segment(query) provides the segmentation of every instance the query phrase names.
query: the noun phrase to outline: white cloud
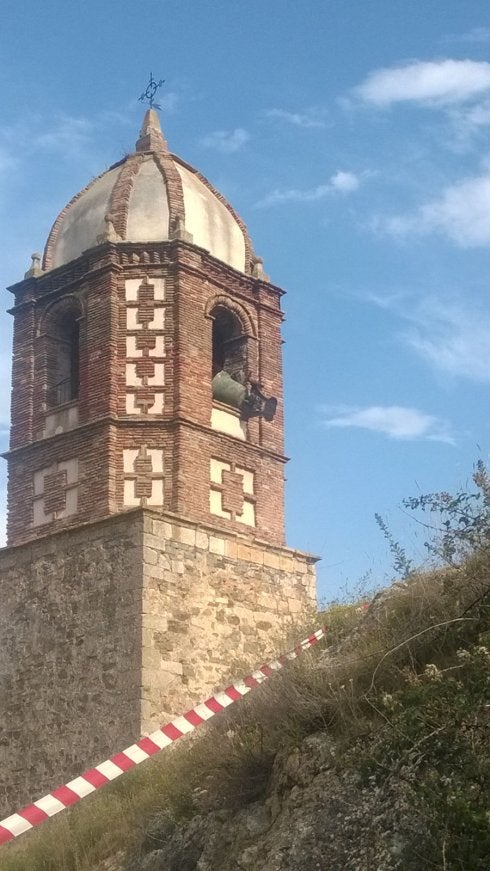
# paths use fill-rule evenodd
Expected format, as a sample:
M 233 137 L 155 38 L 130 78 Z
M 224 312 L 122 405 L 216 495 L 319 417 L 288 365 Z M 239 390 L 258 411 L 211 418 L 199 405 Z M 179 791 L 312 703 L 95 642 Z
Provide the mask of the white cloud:
M 84 150 L 90 141 L 93 128 L 91 122 L 84 118 L 78 118 L 67 116 L 61 116 L 50 130 L 41 133 L 34 137 L 33 144 L 39 148 L 48 151 L 65 154 L 72 156 Z
M 481 61 L 445 59 L 431 62 L 415 61 L 403 66 L 388 68 L 382 68 L 371 73 L 353 92 L 365 102 L 384 108 L 400 102 L 411 102 L 423 105 L 449 105 L 463 102 L 490 92 L 490 63 Z
M 465 179 L 444 189 L 440 197 L 423 205 L 412 213 L 397 215 L 389 217 L 376 217 L 373 223 L 373 229 L 385 231 L 395 236 L 405 236 L 410 234 L 423 235 L 438 233 L 444 235 L 461 247 L 466 248 L 490 245 L 490 172 L 486 172 L 481 175 Z
M 266 112 L 266 117 L 273 119 L 278 119 L 286 122 L 294 126 L 305 128 L 323 128 L 326 126 L 325 121 L 322 117 L 322 112 L 317 109 L 308 109 L 303 112 L 292 112 L 274 107 Z
M 450 107 L 447 112 L 449 120 L 451 124 L 451 132 L 446 144 L 451 150 L 458 152 L 464 151 L 473 145 L 473 141 L 475 137 L 482 129 L 490 125 L 490 99 L 486 97 L 473 104 L 467 104 Z
M 418 301 L 411 297 L 395 294 L 383 297 L 370 295 L 371 302 L 384 309 L 393 311 L 405 320 L 410 326 L 398 335 L 408 347 L 439 372 L 481 383 L 490 383 L 490 315 L 475 304 L 470 307 L 460 301 L 444 299 L 429 295 Z
M 265 207 L 279 203 L 292 202 L 304 203 L 318 201 L 330 196 L 335 193 L 345 194 L 353 192 L 359 188 L 361 181 L 361 176 L 347 171 L 339 170 L 331 176 L 328 182 L 306 190 L 296 189 L 274 190 L 257 204 L 258 207 Z
M 486 125 L 490 124 L 490 100 L 486 99 L 481 101 L 475 105 L 471 106 L 464 114 L 458 115 L 460 114 L 455 115 L 455 119 L 461 118 L 464 120 L 465 124 L 474 127 L 486 126 Z
M 482 383 L 490 383 L 490 317 L 481 312 L 469 310 L 457 305 L 431 300 L 421 305 L 411 318 L 415 322 L 412 328 L 404 337 L 409 346 L 424 359 L 440 371 Z
M 485 43 L 490 41 L 490 28 L 481 26 L 477 26 L 461 34 L 451 34 L 444 37 L 443 41 L 452 43 L 457 42 L 480 43 Z
M 330 184 L 333 189 L 345 193 L 354 191 L 358 189 L 360 184 L 360 178 L 353 173 L 339 170 L 330 178 Z
M 230 154 L 239 150 L 250 138 L 250 134 L 242 128 L 236 128 L 230 131 L 220 130 L 215 131 L 207 135 L 200 140 L 201 144 L 206 147 L 212 148 L 224 154 Z
M 32 115 L 28 117 L 21 117 L 13 124 L 4 126 L 0 131 L 1 144 L 6 148 L 6 153 L 18 162 L 35 153 L 44 152 L 58 155 L 69 160 L 75 158 L 85 158 L 93 146 L 95 123 L 85 118 L 64 115 L 60 115 L 48 120 L 37 115 Z
M 393 405 L 395 406 L 370 406 L 363 408 L 344 406 L 323 409 L 327 416 L 323 422 L 327 428 L 358 428 L 376 432 L 396 440 L 406 440 L 411 441 L 420 439 L 443 442 L 454 445 L 454 439 L 450 434 L 447 424 L 435 416 L 429 415 L 417 409 Z

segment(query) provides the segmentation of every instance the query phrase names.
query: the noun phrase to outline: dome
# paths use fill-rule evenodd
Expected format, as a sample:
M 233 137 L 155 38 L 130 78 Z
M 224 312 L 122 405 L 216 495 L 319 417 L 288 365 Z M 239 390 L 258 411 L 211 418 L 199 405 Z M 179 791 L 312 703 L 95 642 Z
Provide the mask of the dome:
M 89 185 L 74 197 L 57 218 L 52 228 L 44 251 L 43 268 L 47 270 L 61 266 L 80 256 L 82 252 L 105 241 L 152 242 L 180 238 L 188 240 L 210 252 L 213 256 L 241 272 L 250 272 L 252 265 L 252 247 L 245 225 L 222 195 L 196 170 L 169 152 L 156 111 L 150 108 L 146 113 L 135 151 L 92 181 Z

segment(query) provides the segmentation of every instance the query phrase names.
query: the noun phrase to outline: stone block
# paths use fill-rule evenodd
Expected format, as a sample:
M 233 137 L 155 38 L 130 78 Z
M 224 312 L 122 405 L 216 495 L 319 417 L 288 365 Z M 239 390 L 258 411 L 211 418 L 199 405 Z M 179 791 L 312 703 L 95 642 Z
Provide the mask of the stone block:
M 179 677 L 170 672 L 161 670 L 152 670 L 147 672 L 147 679 L 149 683 L 150 691 L 152 693 L 154 702 L 155 702 L 155 698 L 154 694 L 155 690 L 165 692 L 174 684 Z
M 145 533 L 152 533 L 153 529 L 153 520 L 151 516 L 145 513 L 143 516 L 143 529 Z
M 143 559 L 144 563 L 151 565 L 156 565 L 158 561 L 159 554 L 152 548 L 144 546 L 143 551 Z
M 153 644 L 153 631 L 149 628 L 143 625 L 141 633 L 141 642 L 143 648 L 150 648 Z
M 166 672 L 170 674 L 177 675 L 183 675 L 183 666 L 181 662 L 168 660 L 161 660 L 161 669 Z
M 152 646 L 142 648 L 141 657 L 142 668 L 147 669 L 150 671 L 154 669 L 159 669 L 161 664 L 161 655 L 159 651 L 153 646 Z
M 264 565 L 270 568 L 278 570 L 280 567 L 280 559 L 279 554 L 265 550 L 264 553 Z
M 163 579 L 164 573 L 163 569 L 158 566 L 148 565 L 146 569 L 145 574 L 146 588 L 150 590 L 160 591 Z
M 223 556 L 225 552 L 225 540 L 211 535 L 209 541 L 209 549 L 210 553 Z
M 304 611 L 304 603 L 299 601 L 297 598 L 288 598 L 288 606 L 290 614 L 298 614 Z
M 257 620 L 256 625 L 257 629 L 268 632 L 273 629 L 273 625 L 271 622 L 262 620 Z
M 196 530 L 196 547 L 204 550 L 208 550 L 209 546 L 209 538 L 208 534 L 200 530 Z
M 196 533 L 195 529 L 189 527 L 183 526 L 176 527 L 178 540 L 183 544 L 193 547 L 196 545 Z
M 158 536 L 156 536 L 152 533 L 145 533 L 144 538 L 144 545 L 160 551 L 165 548 L 165 542 L 161 540 Z
M 260 594 L 258 598 L 257 605 L 257 610 L 268 610 L 273 613 L 277 611 L 279 601 L 282 601 L 282 597 L 278 596 L 276 597 L 271 595 L 265 594 Z
M 154 536 L 158 539 L 160 546 L 164 543 L 166 537 L 165 532 L 165 527 L 169 525 L 162 521 L 153 519 L 152 524 L 152 532 Z
M 167 539 L 172 539 L 175 537 L 174 534 L 174 528 L 172 524 L 164 521 L 163 526 L 163 530 L 164 538 Z
M 238 560 L 241 560 L 249 562 L 251 561 L 251 547 L 238 542 L 237 552 L 237 556 Z
M 225 554 L 228 558 L 232 559 L 236 559 L 237 557 L 238 548 L 237 543 L 235 539 L 227 539 L 225 546 Z
M 250 549 L 250 561 L 259 565 L 264 565 L 264 552 L 262 548 L 252 546 Z

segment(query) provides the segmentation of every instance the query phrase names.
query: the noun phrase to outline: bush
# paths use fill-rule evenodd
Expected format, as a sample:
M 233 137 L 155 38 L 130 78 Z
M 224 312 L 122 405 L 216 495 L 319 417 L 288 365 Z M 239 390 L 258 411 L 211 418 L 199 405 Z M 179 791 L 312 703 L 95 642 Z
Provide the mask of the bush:
M 490 854 L 490 813 L 488 803 L 490 791 L 490 760 L 488 744 L 490 722 L 488 701 L 490 655 L 486 646 L 477 644 L 457 652 L 454 664 L 441 670 L 434 664 L 428 665 L 420 676 L 412 675 L 404 688 L 393 694 L 385 694 L 379 699 L 386 724 L 370 743 L 369 749 L 362 748 L 360 766 L 363 782 L 379 788 L 384 797 L 393 796 L 393 820 L 389 823 L 396 834 L 394 850 L 401 868 L 412 871 L 434 868 L 482 871 L 487 868 Z

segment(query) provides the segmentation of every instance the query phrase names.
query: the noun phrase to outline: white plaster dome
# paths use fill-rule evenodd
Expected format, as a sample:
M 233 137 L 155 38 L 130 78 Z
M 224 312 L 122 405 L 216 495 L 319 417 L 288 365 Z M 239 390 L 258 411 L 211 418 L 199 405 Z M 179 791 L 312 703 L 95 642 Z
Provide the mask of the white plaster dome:
M 161 130 L 157 113 L 152 108 L 146 113 L 135 151 L 95 179 L 83 190 L 74 197 L 57 218 L 52 228 L 44 251 L 43 268 L 47 270 L 61 266 L 77 258 L 86 250 L 106 241 L 151 242 L 182 238 L 208 250 L 213 256 L 240 271 L 248 273 L 253 269 L 252 247 L 245 225 L 222 195 L 197 171 L 170 152 Z

